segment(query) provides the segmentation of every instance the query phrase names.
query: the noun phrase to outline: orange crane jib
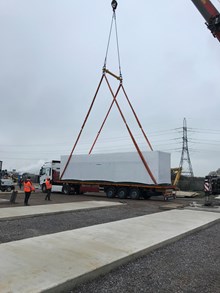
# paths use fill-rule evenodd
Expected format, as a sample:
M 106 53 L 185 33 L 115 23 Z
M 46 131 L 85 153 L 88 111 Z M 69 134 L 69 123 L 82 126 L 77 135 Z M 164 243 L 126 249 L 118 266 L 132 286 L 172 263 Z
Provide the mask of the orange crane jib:
M 192 0 L 192 1 L 202 15 L 206 21 L 206 24 L 208 28 L 212 33 L 214 37 L 216 37 L 220 42 L 220 16 L 219 12 L 211 2 L 212 1 L 206 0 Z

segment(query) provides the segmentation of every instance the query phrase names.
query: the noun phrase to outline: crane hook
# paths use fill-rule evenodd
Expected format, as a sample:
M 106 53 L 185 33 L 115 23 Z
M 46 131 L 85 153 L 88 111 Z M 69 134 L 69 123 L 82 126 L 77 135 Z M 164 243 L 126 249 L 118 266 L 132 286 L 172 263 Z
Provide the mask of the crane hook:
M 113 9 L 113 11 L 114 13 L 116 9 L 118 4 L 116 0 L 112 0 L 111 5 Z

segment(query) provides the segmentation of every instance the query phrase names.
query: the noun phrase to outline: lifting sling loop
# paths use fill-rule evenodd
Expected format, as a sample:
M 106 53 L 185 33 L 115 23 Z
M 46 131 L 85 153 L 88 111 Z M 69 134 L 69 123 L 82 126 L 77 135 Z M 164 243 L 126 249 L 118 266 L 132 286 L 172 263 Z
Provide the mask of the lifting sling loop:
M 71 159 L 72 155 L 74 151 L 84 128 L 93 106 L 98 93 L 102 83 L 104 79 L 105 80 L 112 95 L 113 100 L 108 110 L 103 122 L 93 143 L 90 149 L 89 153 L 90 155 L 100 134 L 109 114 L 114 103 L 115 103 L 118 109 L 120 114 L 129 134 L 138 153 L 140 158 L 142 161 L 146 169 L 154 184 L 157 184 L 156 180 L 149 167 L 133 135 L 123 114 L 117 100 L 118 95 L 121 88 L 131 109 L 140 128 L 151 150 L 153 150 L 151 145 L 132 106 L 123 86 L 122 81 L 123 81 L 122 77 L 120 60 L 118 37 L 116 19 L 116 15 L 115 11 L 117 7 L 117 1 L 113 0 L 111 4 L 113 9 L 113 14 L 111 23 L 109 36 L 107 46 L 106 55 L 104 61 L 103 71 L 102 76 L 89 109 L 75 143 L 70 154 L 66 164 L 60 178 L 62 178 Z M 108 52 L 112 30 L 113 22 L 115 23 L 115 27 L 117 46 L 118 59 L 119 71 L 119 75 L 114 74 L 106 68 Z M 115 93 L 113 91 L 109 82 L 107 78 L 107 73 L 119 81 L 119 85 Z

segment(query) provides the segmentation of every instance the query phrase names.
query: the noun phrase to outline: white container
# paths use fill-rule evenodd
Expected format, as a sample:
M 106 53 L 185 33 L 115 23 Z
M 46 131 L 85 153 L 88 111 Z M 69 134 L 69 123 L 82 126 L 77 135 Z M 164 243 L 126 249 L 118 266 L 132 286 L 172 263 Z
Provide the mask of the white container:
M 127 152 L 123 153 L 110 153 L 102 154 L 80 155 L 73 155 L 62 178 L 64 180 L 96 181 L 106 181 L 118 183 L 120 182 L 133 183 L 154 184 L 143 163 L 138 153 L 136 152 Z M 170 154 L 168 153 L 156 151 L 151 151 L 142 153 L 153 175 L 156 180 L 157 184 L 171 184 L 170 159 Z M 61 170 L 60 175 L 63 171 L 69 156 L 61 156 Z

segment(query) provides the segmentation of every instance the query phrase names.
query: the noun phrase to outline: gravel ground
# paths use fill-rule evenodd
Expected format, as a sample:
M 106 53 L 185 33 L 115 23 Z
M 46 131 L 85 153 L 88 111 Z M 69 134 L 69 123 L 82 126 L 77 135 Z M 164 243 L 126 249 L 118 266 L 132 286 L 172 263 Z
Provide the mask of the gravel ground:
M 133 217 L 140 216 L 152 213 L 161 211 L 156 207 L 154 208 L 140 207 L 134 210 L 130 207 L 124 205 L 121 207 L 114 207 L 94 209 L 90 210 L 86 210 L 57 214 L 47 215 L 9 220 L 0 221 L 0 243 L 3 243 L 22 239 L 53 233 L 69 230 L 85 227 L 98 224 L 110 222 Z
M 193 234 L 165 247 L 156 250 L 109 273 L 91 282 L 82 285 L 67 293 L 113 293 L 117 292 L 124 293 L 137 293 L 142 292 L 151 293 L 159 292 L 166 293 L 177 293 L 181 292 L 188 293 L 192 292 L 201 293 L 220 293 L 220 222 L 209 228 Z
M 102 196 L 93 195 L 87 196 L 86 195 L 80 196 L 65 196 L 61 194 L 52 194 L 52 202 L 44 201 L 45 195 L 41 193 L 36 193 L 31 195 L 31 197 L 29 201 L 31 205 L 62 203 L 67 202 L 74 202 L 90 200 L 100 201 L 101 200 L 114 201 L 124 203 L 123 205 L 115 207 L 85 210 L 56 214 L 40 215 L 32 217 L 6 220 L 0 220 L 0 243 L 8 242 L 47 234 L 80 228 L 109 222 L 159 212 L 161 212 L 164 205 L 171 205 L 175 202 L 171 200 L 169 203 L 163 201 L 160 197 L 157 197 L 153 200 L 125 200 L 121 201 L 117 199 L 112 200 Z M 0 208 L 23 206 L 23 200 L 24 196 L 23 194 L 19 194 L 15 204 L 5 203 L 0 204 Z M 183 206 L 189 203 L 185 200 L 182 199 L 174 201 Z M 5 197 L 10 197 L 6 193 Z M 2 194 L 0 198 L 4 198 Z
M 90 282 L 84 284 L 65 293 L 94 293 L 115 292 L 123 293 L 148 292 L 152 293 L 159 292 L 201 292 L 220 293 L 220 222 L 206 229 L 193 234 L 182 239 L 174 243 L 149 253 L 144 257 L 138 259 Z M 168 210 L 175 203 L 185 206 L 194 201 L 202 203 L 203 199 L 178 199 L 174 201 L 163 202 L 159 197 L 149 201 L 143 200 L 135 201 L 131 200 L 123 201 L 126 205 L 115 207 L 87 210 L 51 215 L 37 216 L 29 218 L 6 220 L 0 220 L 0 243 L 4 243 L 21 239 L 94 225 L 148 214 L 157 212 L 161 212 L 164 207 L 168 205 Z M 109 200 L 100 196 L 65 196 L 57 194 L 53 194 L 53 201 L 49 203 L 44 201 L 44 195 L 40 193 L 33 194 L 30 200 L 31 205 L 42 204 L 48 204 L 86 200 Z M 1 204 L 0 208 L 23 205 L 23 198 L 21 193 L 17 200 L 17 205 Z

